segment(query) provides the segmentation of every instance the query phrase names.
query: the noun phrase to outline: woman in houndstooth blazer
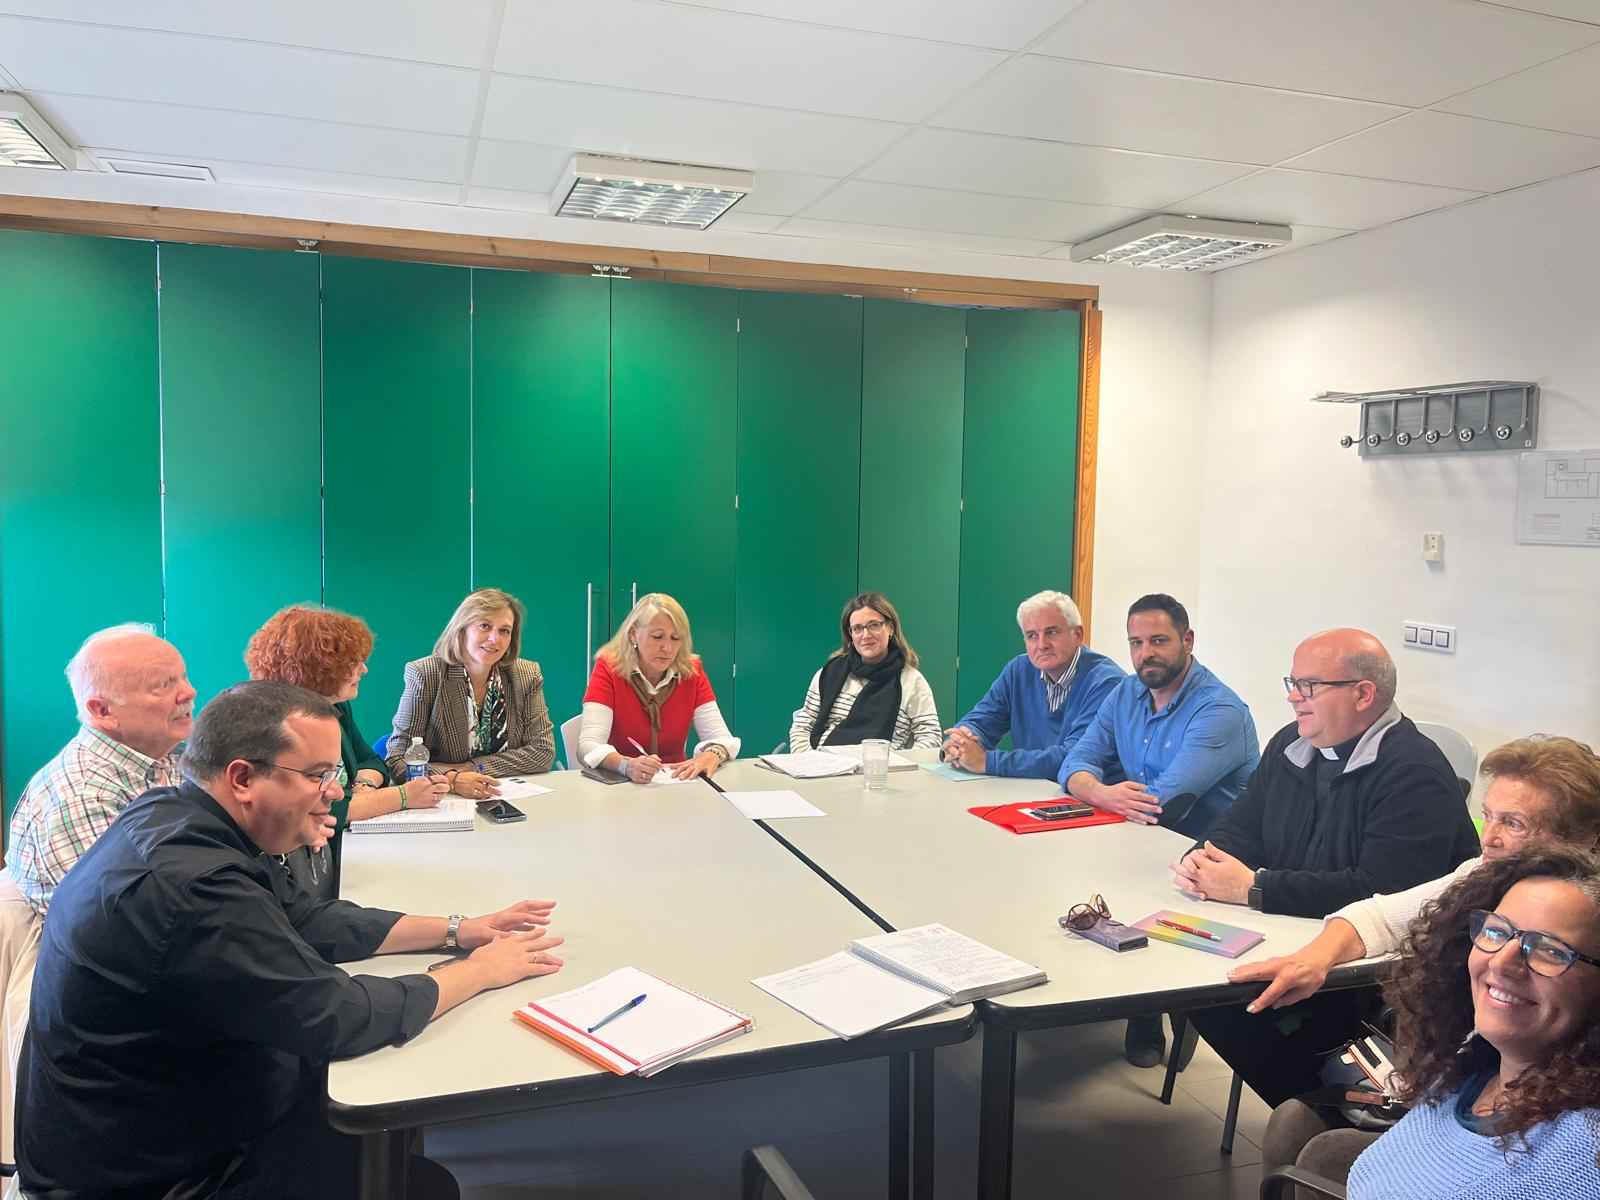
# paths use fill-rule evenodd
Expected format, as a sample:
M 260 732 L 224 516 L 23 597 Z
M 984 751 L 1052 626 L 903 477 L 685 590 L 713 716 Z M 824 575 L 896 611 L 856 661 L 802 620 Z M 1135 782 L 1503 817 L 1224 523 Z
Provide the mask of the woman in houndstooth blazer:
M 421 737 L 430 751 L 430 771 L 445 773 L 455 793 L 477 799 L 491 798 L 498 792 L 497 777 L 548 771 L 554 759 L 554 739 L 537 662 L 519 658 L 525 611 L 518 599 L 497 588 L 478 589 L 463 600 L 440 636 L 431 656 L 409 662 L 404 669 L 405 689 L 395 718 L 385 760 L 393 777 L 404 778 L 404 755 L 413 737 Z

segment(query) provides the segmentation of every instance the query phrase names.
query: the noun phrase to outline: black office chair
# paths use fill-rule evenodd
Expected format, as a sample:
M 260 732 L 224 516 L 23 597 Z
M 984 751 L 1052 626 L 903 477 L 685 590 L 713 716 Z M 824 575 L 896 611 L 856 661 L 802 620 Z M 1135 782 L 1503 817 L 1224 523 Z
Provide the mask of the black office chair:
M 775 1146 L 768 1144 L 748 1149 L 743 1156 L 741 1178 L 741 1200 L 767 1200 L 768 1195 L 774 1195 L 780 1200 L 815 1200 L 814 1196 L 788 1163 L 781 1151 Z
M 1264 1173 L 1259 1194 L 1260 1200 L 1294 1200 L 1296 1187 L 1306 1189 L 1315 1195 L 1329 1197 L 1333 1200 L 1348 1200 L 1345 1186 L 1317 1173 L 1295 1166 L 1286 1166 Z

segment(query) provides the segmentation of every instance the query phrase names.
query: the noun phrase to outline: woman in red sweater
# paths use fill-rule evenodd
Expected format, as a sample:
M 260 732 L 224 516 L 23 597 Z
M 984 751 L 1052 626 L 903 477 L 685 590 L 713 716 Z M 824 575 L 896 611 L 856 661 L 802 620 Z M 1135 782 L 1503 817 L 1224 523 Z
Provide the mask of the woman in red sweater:
M 598 653 L 584 697 L 579 737 L 579 756 L 586 767 L 623 774 L 636 783 L 649 783 L 663 768 L 678 780 L 711 775 L 724 762 L 737 756 L 741 741 L 730 732 L 697 656 L 693 656 L 689 620 L 678 602 L 666 594 L 652 593 L 641 596 L 614 636 Z M 691 728 L 700 738 L 692 757 L 685 754 Z

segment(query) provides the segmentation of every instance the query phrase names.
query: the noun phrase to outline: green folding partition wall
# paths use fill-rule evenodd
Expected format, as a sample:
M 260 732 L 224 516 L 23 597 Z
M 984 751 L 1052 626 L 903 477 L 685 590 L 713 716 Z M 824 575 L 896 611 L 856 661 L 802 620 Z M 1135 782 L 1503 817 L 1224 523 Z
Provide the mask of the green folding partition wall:
M 475 269 L 473 273 L 474 586 L 498 586 L 515 594 L 528 609 L 521 654 L 541 663 L 551 720 L 558 725 L 578 713 L 589 667 L 587 648 L 605 639 L 610 493 L 608 430 L 609 280 L 586 277 Z
M 0 231 L 0 424 L 4 429 L 4 460 L 0 470 L 0 683 L 3 692 L 4 789 L 7 814 L 30 777 L 75 732 L 75 715 L 63 668 L 86 634 L 128 620 L 160 626 L 162 615 L 156 271 L 153 243 Z
M 967 314 L 963 496 L 957 717 L 980 699 L 1004 663 L 1022 650 L 1015 618 L 1017 604 L 1029 594 L 1048 588 L 1070 592 L 1072 579 L 1078 432 L 1080 317 L 1076 311 L 1015 312 L 974 310 Z
M 965 311 L 881 300 L 864 301 L 859 572 L 861 590 L 881 590 L 897 608 L 935 696 L 942 721 L 948 726 L 955 718 L 958 605 L 959 592 Z
M 158 247 L 161 282 L 160 343 L 166 556 L 166 635 L 185 656 L 199 704 L 247 675 L 241 657 L 250 634 L 277 609 L 292 602 L 317 604 L 322 594 L 319 259 L 311 254 L 172 244 Z
M 695 644 L 725 715 L 732 722 L 734 704 L 736 518 L 735 514 L 739 293 L 731 290 L 635 281 L 617 281 L 612 286 L 611 345 L 612 372 L 611 611 L 607 637 L 626 614 L 636 593 L 667 592 L 686 607 Z
M 788 733 L 790 716 L 803 703 L 807 681 L 840 640 L 838 619 L 841 606 L 857 591 L 861 406 L 862 307 L 859 298 L 750 292 L 740 294 L 738 485 L 739 489 L 736 642 L 737 731 L 751 754 L 766 752 Z
M 325 467 L 325 603 L 365 618 L 378 638 L 355 710 L 360 726 L 370 739 L 388 732 L 401 690 L 404 662 L 431 653 L 434 641 L 470 585 L 469 448 L 470 353 L 469 272 L 462 268 L 330 256 L 323 259 L 323 324 Z

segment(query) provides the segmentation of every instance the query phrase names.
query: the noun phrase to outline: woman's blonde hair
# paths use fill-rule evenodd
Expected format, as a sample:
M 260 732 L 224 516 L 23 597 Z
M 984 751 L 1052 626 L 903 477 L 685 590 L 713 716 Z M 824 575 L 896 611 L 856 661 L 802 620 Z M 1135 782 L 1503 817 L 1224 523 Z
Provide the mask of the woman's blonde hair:
M 906 637 L 897 610 L 882 592 L 870 591 L 858 594 L 846 602 L 840 617 L 841 648 L 834 651 L 830 658 L 848 654 L 854 646 L 850 631 L 850 620 L 853 613 L 862 608 L 869 608 L 878 612 L 889 623 L 892 643 L 900 648 L 906 667 L 918 667 L 919 658 Z
M 465 667 L 465 630 L 474 620 L 508 608 L 512 614 L 512 630 L 509 642 L 501 663 L 510 663 L 519 657 L 525 610 L 521 602 L 509 593 L 496 588 L 484 588 L 472 592 L 460 603 L 436 642 L 433 651 L 434 655 L 453 665 Z
M 662 593 L 649 593 L 640 597 L 619 627 L 614 637 L 599 649 L 597 656 L 603 659 L 624 679 L 639 668 L 639 655 L 634 640 L 634 633 L 660 615 L 665 615 L 681 636 L 680 646 L 671 667 L 681 679 L 692 675 L 694 667 L 690 626 L 685 610 L 672 596 Z

